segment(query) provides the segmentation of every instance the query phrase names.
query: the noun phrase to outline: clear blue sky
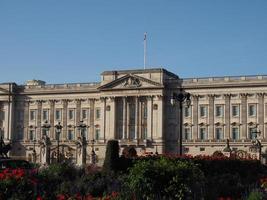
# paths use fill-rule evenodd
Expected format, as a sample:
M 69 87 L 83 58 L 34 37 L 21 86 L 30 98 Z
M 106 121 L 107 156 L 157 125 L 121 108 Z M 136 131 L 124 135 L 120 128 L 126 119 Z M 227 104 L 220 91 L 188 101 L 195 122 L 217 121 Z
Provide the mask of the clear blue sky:
M 261 0 L 113 0 L 0 0 L 0 82 L 14 81 L 21 84 L 30 79 L 40 79 L 49 83 L 82 82 L 100 81 L 100 72 L 105 70 L 143 68 L 143 33 L 148 32 L 147 41 L 148 45 L 147 62 L 148 67 L 163 67 L 177 74 L 181 77 L 196 77 L 211 76 L 267 74 L 267 0 Z

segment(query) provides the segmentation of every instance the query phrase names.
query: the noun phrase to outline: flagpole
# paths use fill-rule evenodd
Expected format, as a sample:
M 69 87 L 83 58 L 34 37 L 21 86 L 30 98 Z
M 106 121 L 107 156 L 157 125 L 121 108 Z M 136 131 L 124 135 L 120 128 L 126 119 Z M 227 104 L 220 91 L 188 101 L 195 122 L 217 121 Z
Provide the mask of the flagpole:
M 144 36 L 144 69 L 146 69 L 146 51 L 147 43 L 146 45 L 147 40 L 146 42 L 147 33 L 145 31 Z

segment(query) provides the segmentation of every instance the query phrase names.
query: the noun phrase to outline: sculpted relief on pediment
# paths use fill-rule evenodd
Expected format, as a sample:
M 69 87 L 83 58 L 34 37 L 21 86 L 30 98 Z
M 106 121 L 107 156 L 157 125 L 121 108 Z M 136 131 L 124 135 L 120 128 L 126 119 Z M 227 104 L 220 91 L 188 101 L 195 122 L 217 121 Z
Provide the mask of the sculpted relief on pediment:
M 141 81 L 137 78 L 133 77 L 129 77 L 126 79 L 120 84 L 117 86 L 128 88 L 132 88 L 141 87 L 142 85 Z
M 101 86 L 99 89 L 107 90 L 108 89 L 130 89 L 146 87 L 159 87 L 163 86 L 161 84 L 150 80 L 145 78 L 134 75 L 127 75 L 111 82 Z

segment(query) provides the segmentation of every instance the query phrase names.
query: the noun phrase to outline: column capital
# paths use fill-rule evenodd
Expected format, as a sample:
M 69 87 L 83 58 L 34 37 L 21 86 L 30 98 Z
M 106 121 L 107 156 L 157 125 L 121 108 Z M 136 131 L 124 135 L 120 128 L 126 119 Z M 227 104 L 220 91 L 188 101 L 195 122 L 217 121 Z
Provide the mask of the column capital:
M 113 102 L 114 102 L 116 97 L 114 96 L 109 96 L 111 97 L 107 97 L 108 101 Z
M 50 105 L 53 105 L 58 101 L 54 99 L 50 99 L 48 100 Z
M 233 95 L 230 93 L 225 93 L 227 94 L 223 94 L 225 98 L 229 98 Z
M 161 100 L 165 97 L 162 95 L 156 95 L 156 96 L 158 100 Z
M 266 94 L 267 93 L 261 92 L 260 93 L 256 93 L 257 97 L 264 97 Z
M 191 94 L 192 99 L 194 100 L 198 100 L 198 99 L 200 95 L 196 94 Z
M 246 97 L 249 96 L 249 93 L 240 93 L 241 98 L 242 97 Z
M 210 98 L 213 98 L 217 95 L 213 94 L 208 94 L 206 95 Z
M 153 100 L 154 96 L 155 95 L 147 95 L 149 96 L 145 96 L 147 100 Z
M 108 98 L 106 97 L 100 97 L 100 101 L 103 102 Z

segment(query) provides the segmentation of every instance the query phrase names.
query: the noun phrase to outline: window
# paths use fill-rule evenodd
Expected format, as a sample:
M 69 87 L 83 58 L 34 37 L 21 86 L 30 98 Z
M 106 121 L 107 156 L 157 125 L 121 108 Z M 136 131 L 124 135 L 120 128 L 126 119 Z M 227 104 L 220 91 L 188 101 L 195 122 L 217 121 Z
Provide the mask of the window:
M 184 117 L 190 117 L 191 113 L 191 107 L 185 106 L 184 109 Z
M 100 108 L 96 108 L 96 119 L 100 119 Z
M 100 129 L 96 129 L 95 132 L 95 140 L 99 140 L 100 136 Z
M 232 108 L 232 116 L 234 117 L 238 117 L 239 115 L 239 106 L 237 105 L 233 105 Z
M 68 140 L 74 140 L 74 130 L 68 130 Z
M 49 119 L 48 114 L 48 110 L 43 110 L 43 116 L 42 116 L 44 121 Z
M 59 121 L 61 120 L 61 110 L 57 109 L 59 110 L 56 110 L 55 115 L 55 119 Z
M 0 120 L 5 120 L 5 112 L 4 111 L 0 111 Z
M 200 147 L 200 151 L 205 151 L 205 148 L 204 147 Z
M 143 118 L 146 119 L 147 119 L 147 107 L 145 103 L 143 113 Z
M 239 128 L 237 127 L 232 127 L 232 139 L 234 140 L 238 140 L 239 138 Z
M 35 120 L 36 118 L 36 111 L 34 110 L 30 110 L 30 120 Z
M 135 139 L 135 127 L 134 126 L 130 126 L 129 129 L 129 139 Z
M 222 140 L 223 138 L 223 129 L 221 127 L 217 127 L 215 130 L 215 132 L 216 136 L 215 134 L 216 140 Z
M 143 127 L 143 132 L 142 137 L 143 139 L 147 139 L 147 127 Z
M 253 140 L 254 139 L 255 139 L 257 134 L 256 131 L 257 131 L 256 128 L 249 128 L 249 139 Z
M 88 113 L 87 115 L 88 111 L 87 109 L 83 109 L 82 112 L 82 119 L 87 119 L 87 118 Z
M 34 136 L 35 132 L 34 130 L 30 130 L 29 134 L 29 138 L 32 142 L 35 138 Z
M 205 140 L 207 137 L 206 128 L 200 128 L 200 138 L 201 140 Z
M 191 140 L 191 129 L 189 128 L 184 128 L 184 139 L 187 140 Z
M 200 106 L 200 117 L 206 117 L 207 109 L 207 107 L 205 106 Z
M 68 116 L 69 121 L 70 120 L 74 120 L 74 110 L 72 108 L 70 111 L 69 109 Z
M 250 104 L 249 107 L 249 111 L 248 109 L 249 113 L 249 116 L 256 116 L 256 105 L 254 104 Z
M 222 117 L 223 115 L 223 106 L 221 105 L 216 105 L 215 108 L 215 113 L 216 117 Z

